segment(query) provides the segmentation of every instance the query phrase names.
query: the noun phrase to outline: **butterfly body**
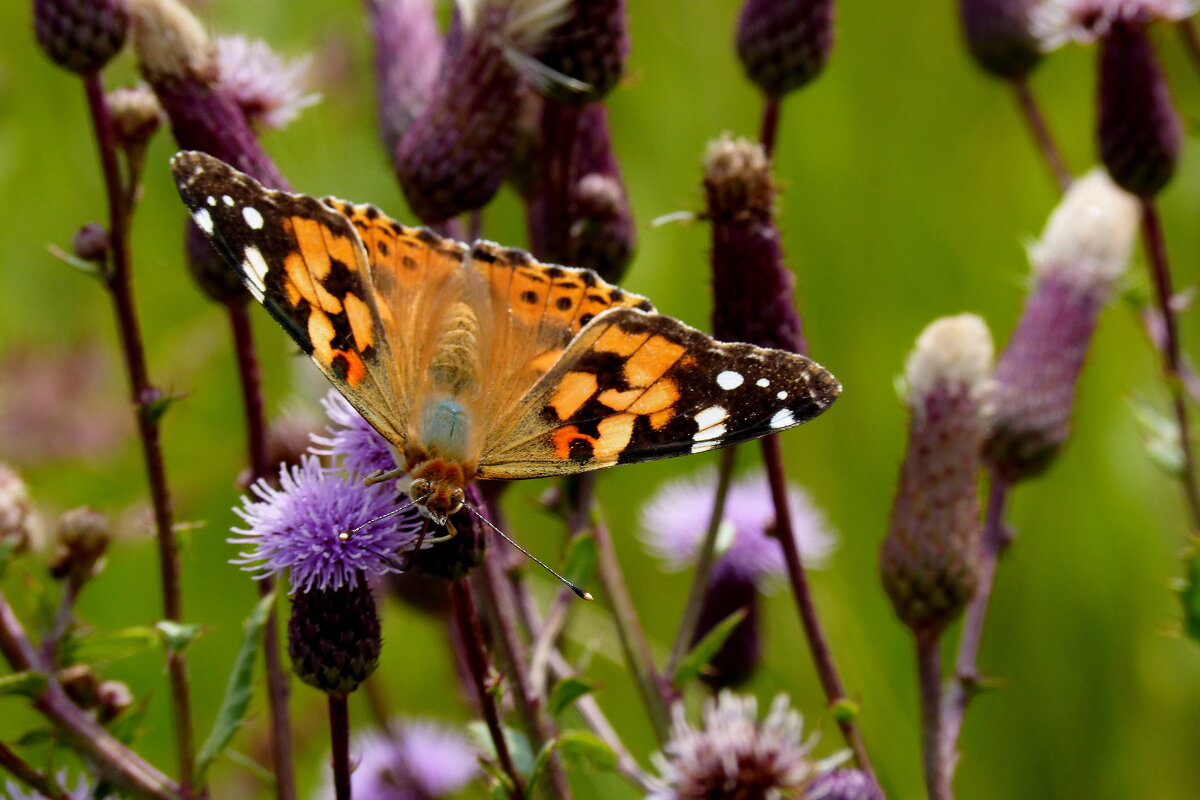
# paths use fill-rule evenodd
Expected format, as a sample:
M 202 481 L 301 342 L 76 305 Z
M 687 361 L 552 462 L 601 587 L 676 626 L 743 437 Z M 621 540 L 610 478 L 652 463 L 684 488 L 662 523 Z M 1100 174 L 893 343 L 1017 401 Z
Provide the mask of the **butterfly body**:
M 402 467 L 413 480 L 408 492 L 427 515 L 440 524 L 462 504 L 466 485 L 475 478 L 514 479 L 570 474 L 619 464 L 705 451 L 792 427 L 820 414 L 837 397 L 841 387 L 829 372 L 803 356 L 741 344 L 722 343 L 654 309 L 647 299 L 607 283 L 591 271 L 538 263 L 525 252 L 484 242 L 467 245 L 397 223 L 372 206 L 272 191 L 215 158 L 185 151 L 172 159 L 177 185 L 196 222 L 242 277 L 248 289 L 273 315 L 349 401 L 401 454 Z

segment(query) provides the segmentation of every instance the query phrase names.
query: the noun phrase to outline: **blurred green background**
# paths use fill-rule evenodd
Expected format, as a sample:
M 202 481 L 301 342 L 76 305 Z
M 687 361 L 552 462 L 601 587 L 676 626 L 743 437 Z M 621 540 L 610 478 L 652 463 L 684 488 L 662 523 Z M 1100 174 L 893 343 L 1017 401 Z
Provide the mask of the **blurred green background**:
M 880 589 L 876 559 L 904 446 L 906 415 L 893 386 L 916 334 L 933 318 L 966 310 L 984 315 L 1001 347 L 1020 312 L 1029 270 L 1023 248 L 1039 232 L 1058 196 L 1005 87 L 982 74 L 964 52 L 954 5 L 861 0 L 839 4 L 836 47 L 828 70 L 814 85 L 785 101 L 777 151 L 779 221 L 813 352 L 845 384 L 844 396 L 826 417 L 783 438 L 792 477 L 809 489 L 841 536 L 830 566 L 814 576 L 819 608 L 881 779 L 891 798 L 922 797 L 912 642 Z M 1157 360 L 1129 303 L 1117 303 L 1105 313 L 1081 384 L 1073 443 L 1047 476 L 1016 491 L 1011 516 L 1018 540 L 1001 569 L 980 663 L 1004 688 L 979 698 L 967 716 L 957 787 L 960 798 L 1195 798 L 1200 782 L 1200 648 L 1179 636 L 1174 591 L 1186 529 L 1179 490 L 1146 456 L 1131 402 L 1167 407 Z M 28 2 L 0 3 L 0 226 L 4 245 L 0 316 L 0 414 L 8 414 L 0 457 L 20 469 L 44 512 L 90 503 L 140 532 L 146 495 L 107 300 L 98 286 L 49 256 L 47 243 L 68 247 L 75 228 L 106 213 L 80 81 L 50 64 L 34 46 Z M 255 588 L 228 560 L 236 549 L 225 542 L 244 458 L 242 420 L 224 314 L 194 289 L 181 260 L 184 215 L 165 166 L 173 143 L 161 133 L 152 144 L 134 241 L 136 290 L 154 381 L 185 398 L 165 417 L 164 440 L 178 518 L 203 524 L 185 536 L 185 616 L 205 629 L 189 654 L 200 733 L 208 731 Z M 730 0 L 630 0 L 633 51 L 626 80 L 609 98 L 615 142 L 640 228 L 639 252 L 623 284 L 701 328 L 709 317 L 705 225 L 648 223 L 669 211 L 700 210 L 700 161 L 707 142 L 724 132 L 756 136 L 762 99 L 743 77 L 730 42 L 738 4 Z M 264 38 L 285 55 L 316 54 L 316 84 L 326 97 L 284 131 L 266 135 L 266 147 L 298 190 L 374 202 L 411 222 L 376 135 L 371 51 L 358 3 L 211 0 L 198 11 L 211 31 Z M 636 538 L 637 509 L 661 481 L 716 461 L 711 455 L 609 471 L 599 489 L 646 627 L 666 652 L 686 595 L 687 575 L 664 575 Z M 434 622 L 391 605 L 380 674 L 398 712 L 461 720 L 466 712 L 451 690 L 453 665 Z M 830 753 L 841 744 L 819 691 L 788 593 L 777 590 L 767 605 L 767 660 L 750 688 L 764 699 L 786 690 Z M 1049 56 L 1032 84 L 1075 172 L 1093 164 L 1094 50 L 1075 46 Z M 152 542 L 141 532 L 111 550 L 107 571 L 82 598 L 80 614 L 100 630 L 153 623 L 160 608 Z M 1192 137 L 1162 206 L 1178 287 L 1192 285 L 1200 255 L 1200 157 Z M 272 413 L 311 407 L 317 381 L 266 314 L 254 314 Z M 151 697 L 141 749 L 170 771 L 169 720 L 160 655 L 151 653 L 107 664 L 106 671 Z M 589 674 L 601 684 L 598 698 L 643 764 L 654 742 L 621 664 L 598 657 Z M 304 787 L 315 786 L 326 745 L 322 697 L 298 683 L 293 689 Z M 533 505 L 545 481 L 515 486 L 506 499 L 514 533 L 536 553 L 556 554 L 560 534 Z M 1169 28 L 1155 36 L 1191 133 L 1200 105 L 1200 78 Z M 486 215 L 485 236 L 512 246 L 525 242 L 520 205 L 507 188 Z M 577 616 L 572 635 L 609 656 L 618 653 L 602 600 Z M 102 367 L 91 379 L 54 380 L 67 352 L 98 350 Z M 216 798 L 247 796 L 244 771 L 225 762 L 215 769 Z M 579 797 L 635 796 L 626 784 L 606 776 L 577 780 Z M 2 699 L 0 736 L 9 741 L 33 722 L 13 699 Z M 106 73 L 110 87 L 137 79 L 127 54 Z M 17 569 L 3 585 L 11 597 L 44 579 Z M 1140 253 L 1127 284 L 1143 294 L 1147 283 Z M 1194 315 L 1184 320 L 1184 345 L 1198 348 Z

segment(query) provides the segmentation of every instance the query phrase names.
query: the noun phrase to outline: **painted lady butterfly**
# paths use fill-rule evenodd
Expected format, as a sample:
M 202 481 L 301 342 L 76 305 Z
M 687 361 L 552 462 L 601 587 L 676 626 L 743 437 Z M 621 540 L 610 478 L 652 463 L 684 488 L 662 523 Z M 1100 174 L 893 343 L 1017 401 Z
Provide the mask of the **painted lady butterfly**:
M 671 317 L 656 313 L 648 300 L 607 283 L 591 271 L 537 263 L 527 252 L 480 241 L 468 246 L 425 230 L 401 226 L 373 206 L 273 191 L 221 161 L 199 152 L 181 152 L 171 160 L 178 188 L 195 221 L 238 272 L 252 295 L 263 304 L 349 401 L 401 453 L 403 470 L 412 477 L 410 495 L 426 516 L 441 525 L 464 504 L 464 488 L 471 479 L 518 479 L 570 474 L 615 465 L 707 451 L 794 427 L 821 414 L 842 389 L 831 373 L 804 356 L 750 345 L 721 343 Z

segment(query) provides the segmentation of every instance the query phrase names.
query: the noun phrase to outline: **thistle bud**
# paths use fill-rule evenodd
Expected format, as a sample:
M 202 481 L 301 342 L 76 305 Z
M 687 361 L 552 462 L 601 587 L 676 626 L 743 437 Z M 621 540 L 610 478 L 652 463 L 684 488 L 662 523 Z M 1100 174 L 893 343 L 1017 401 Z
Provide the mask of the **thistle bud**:
M 583 84 L 583 86 L 566 86 L 559 80 L 550 79 L 539 83 L 538 88 L 546 94 L 564 102 L 581 105 L 601 99 L 616 85 L 622 75 L 629 48 L 626 5 L 625 0 L 571 0 L 569 19 L 548 33 L 535 55 L 542 65 Z
M 347 694 L 355 690 L 376 668 L 382 644 L 380 625 L 373 596 L 366 580 L 362 578 L 353 584 L 334 589 L 311 588 L 307 591 L 299 591 L 292 597 L 292 614 L 288 624 L 289 652 L 295 673 L 304 682 L 328 694 Z
M 967 44 L 972 55 L 982 68 L 1001 78 L 1017 78 L 1027 75 L 1043 57 L 1040 42 L 1033 29 L 1032 13 L 1040 0 L 959 0 L 960 15 Z
M 152 90 L 143 84 L 135 87 L 122 87 L 109 92 L 107 96 L 107 103 L 112 114 L 114 129 L 119 145 L 128 153 L 142 151 L 149 140 L 158 129 L 163 120 L 163 110 Z
M 109 253 L 110 241 L 107 229 L 101 224 L 92 222 L 85 224 L 78 229 L 74 235 L 72 243 L 72 250 L 77 257 L 85 261 L 96 263 L 104 261 Z
M 11 545 L 18 552 L 29 548 L 31 536 L 30 528 L 32 509 L 32 503 L 25 483 L 15 471 L 5 464 L 0 463 L 0 545 Z
M 1137 200 L 1116 186 L 1100 168 L 1074 183 L 1048 221 L 1040 242 L 1032 250 L 1035 284 L 1016 329 L 995 366 L 990 437 L 984 451 L 991 471 L 1010 482 L 1037 474 L 1050 464 L 1069 435 L 1076 383 L 1085 359 L 1099 312 L 1109 300 L 1114 284 L 1126 268 L 1140 218 Z
M 820 74 L 827 62 L 833 46 L 833 26 L 834 10 L 832 0 L 745 0 L 737 22 L 736 48 L 749 77 L 769 96 L 779 97 L 806 84 Z
M 49 566 L 51 574 L 57 579 L 65 580 L 76 585 L 81 585 L 100 572 L 102 559 L 111 538 L 109 521 L 104 514 L 89 508 L 83 507 L 65 512 L 60 519 L 56 536 L 56 547 Z
M 713 332 L 717 339 L 743 342 L 801 353 L 807 350 L 800 319 L 793 300 L 793 277 L 785 265 L 779 233 L 773 218 L 774 185 L 767 156 L 759 145 L 726 137 L 711 144 L 706 157 L 704 184 L 707 196 L 707 216 L 712 226 L 713 246 L 712 257 L 714 305 Z
M 33 13 L 36 38 L 51 60 L 63 67 L 76 73 L 85 74 L 102 68 L 120 51 L 124 43 L 129 23 L 129 14 L 124 0 L 34 0 Z
M 1115 182 L 1128 191 L 1143 197 L 1153 197 L 1168 183 L 1174 172 L 1183 142 L 1183 124 L 1172 102 L 1171 94 L 1144 27 L 1139 24 L 1115 21 L 1101 40 L 1098 123 L 1098 134 L 1101 158 Z
M 984 405 L 992 356 L 992 340 L 984 322 L 973 314 L 937 319 L 922 332 L 906 365 L 907 400 L 911 413 L 907 452 L 901 471 L 888 533 L 881 550 L 882 581 L 900 619 L 913 630 L 940 630 L 961 611 L 976 587 L 976 553 L 980 530 L 977 484 L 985 426 Z

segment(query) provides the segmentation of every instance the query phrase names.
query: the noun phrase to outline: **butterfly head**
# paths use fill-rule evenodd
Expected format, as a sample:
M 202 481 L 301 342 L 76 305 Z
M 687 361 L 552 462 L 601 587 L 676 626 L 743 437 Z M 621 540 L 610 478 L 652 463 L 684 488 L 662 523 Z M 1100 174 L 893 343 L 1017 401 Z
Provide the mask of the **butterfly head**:
M 432 460 L 419 465 L 411 472 L 413 477 L 408 490 L 410 496 L 422 514 L 440 526 L 446 527 L 449 517 L 461 510 L 465 504 L 465 477 L 461 468 L 440 460 Z

